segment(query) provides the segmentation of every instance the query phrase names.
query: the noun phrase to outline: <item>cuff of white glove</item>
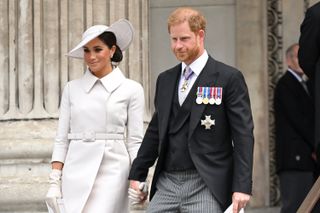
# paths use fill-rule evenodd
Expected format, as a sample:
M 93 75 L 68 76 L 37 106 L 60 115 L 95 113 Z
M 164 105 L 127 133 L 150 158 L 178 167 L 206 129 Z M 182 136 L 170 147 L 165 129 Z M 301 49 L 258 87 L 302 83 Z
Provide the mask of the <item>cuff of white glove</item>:
M 49 175 L 49 182 L 50 186 L 47 193 L 46 197 L 48 198 L 55 197 L 53 198 L 58 198 L 62 197 L 61 188 L 61 178 L 62 172 L 61 170 L 53 169 Z
M 49 176 L 51 180 L 52 179 L 59 180 L 61 179 L 62 171 L 63 170 L 53 169 L 52 170 Z

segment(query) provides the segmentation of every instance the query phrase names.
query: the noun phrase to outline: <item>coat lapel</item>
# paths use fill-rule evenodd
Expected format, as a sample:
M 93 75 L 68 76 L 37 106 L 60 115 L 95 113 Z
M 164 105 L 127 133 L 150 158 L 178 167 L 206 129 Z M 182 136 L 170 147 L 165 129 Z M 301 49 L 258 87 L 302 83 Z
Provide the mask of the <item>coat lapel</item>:
M 219 76 L 219 72 L 217 72 L 216 67 L 216 61 L 212 58 L 209 55 L 209 58 L 205 66 L 199 76 L 199 80 L 197 83 L 196 88 L 199 87 L 210 87 L 215 86 L 216 83 Z M 189 131 L 189 138 L 190 138 L 194 131 L 200 120 L 204 110 L 207 105 L 203 104 L 197 104 L 194 98 L 191 110 L 190 120 Z

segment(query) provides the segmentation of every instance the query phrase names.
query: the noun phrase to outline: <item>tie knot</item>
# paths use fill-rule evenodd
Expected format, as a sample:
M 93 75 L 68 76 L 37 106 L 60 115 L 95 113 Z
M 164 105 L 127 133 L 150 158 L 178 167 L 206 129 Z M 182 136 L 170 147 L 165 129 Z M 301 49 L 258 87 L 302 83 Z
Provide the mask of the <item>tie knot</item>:
M 189 66 L 185 66 L 187 67 L 184 69 L 183 77 L 184 75 L 185 80 L 188 80 L 191 76 L 193 73 L 193 72 Z

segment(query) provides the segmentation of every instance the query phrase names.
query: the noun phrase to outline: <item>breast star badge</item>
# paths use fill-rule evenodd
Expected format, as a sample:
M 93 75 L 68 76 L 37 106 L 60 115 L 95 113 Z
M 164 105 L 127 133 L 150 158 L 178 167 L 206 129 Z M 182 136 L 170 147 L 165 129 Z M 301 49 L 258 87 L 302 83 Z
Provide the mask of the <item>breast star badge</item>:
M 214 125 L 215 125 L 215 119 L 212 120 L 211 117 L 211 115 L 205 115 L 205 119 L 203 120 L 201 120 L 201 125 L 204 125 L 205 127 L 205 129 L 211 129 L 211 126 Z

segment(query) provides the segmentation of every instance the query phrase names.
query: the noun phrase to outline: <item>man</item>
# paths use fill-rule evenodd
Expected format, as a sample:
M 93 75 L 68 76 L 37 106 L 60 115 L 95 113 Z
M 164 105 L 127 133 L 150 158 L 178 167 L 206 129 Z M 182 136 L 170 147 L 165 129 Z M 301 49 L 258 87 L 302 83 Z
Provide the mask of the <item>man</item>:
M 309 78 L 311 83 L 310 92 L 313 98 L 315 106 L 315 142 L 317 150 L 317 157 L 320 158 L 320 95 L 320 1 L 307 10 L 305 17 L 300 29 L 301 33 L 299 41 L 300 48 L 299 51 L 299 62 L 301 67 Z
M 245 207 L 250 198 L 252 187 L 253 135 L 253 124 L 248 91 L 243 76 L 240 71 L 215 60 L 208 54 L 204 47 L 206 20 L 200 12 L 190 8 L 179 8 L 172 12 L 168 19 L 168 30 L 170 35 L 172 51 L 181 63 L 174 67 L 160 74 L 157 80 L 155 98 L 155 111 L 148 127 L 137 157 L 133 163 L 129 176 L 131 188 L 143 199 L 146 194 L 138 190 L 140 183 L 145 181 L 149 169 L 158 158 L 151 187 L 150 200 L 147 212 L 190 212 L 215 213 L 222 212 L 232 201 L 234 213 Z
M 314 148 L 314 111 L 313 104 L 306 85 L 302 77 L 303 72 L 299 65 L 297 56 L 299 47 L 299 44 L 293 44 L 286 50 L 286 61 L 288 69 L 278 82 L 275 90 L 274 99 L 275 124 L 276 130 L 276 160 L 277 170 L 280 180 L 280 189 L 282 201 L 281 213 L 295 213 L 311 188 L 315 180 L 314 173 L 316 168 Z

